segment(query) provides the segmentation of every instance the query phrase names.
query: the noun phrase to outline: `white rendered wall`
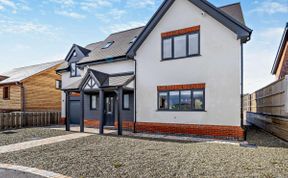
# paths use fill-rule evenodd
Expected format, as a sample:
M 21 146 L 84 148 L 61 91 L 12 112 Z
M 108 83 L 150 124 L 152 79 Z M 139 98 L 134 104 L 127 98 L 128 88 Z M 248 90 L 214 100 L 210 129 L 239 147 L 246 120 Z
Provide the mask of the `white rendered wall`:
M 224 125 L 233 126 L 240 126 L 240 71 L 241 49 L 240 41 L 234 33 L 210 16 L 208 14 L 202 15 L 201 10 L 187 0 L 177 0 L 146 39 L 142 45 L 138 50 L 135 58 L 137 62 L 137 122 L 144 122 L 172 123 L 193 124 Z M 206 112 L 167 112 L 157 111 L 157 86 L 162 85 L 189 84 L 194 83 L 206 83 Z M 161 62 L 161 33 L 190 27 L 201 25 L 200 36 L 201 42 L 201 56 Z

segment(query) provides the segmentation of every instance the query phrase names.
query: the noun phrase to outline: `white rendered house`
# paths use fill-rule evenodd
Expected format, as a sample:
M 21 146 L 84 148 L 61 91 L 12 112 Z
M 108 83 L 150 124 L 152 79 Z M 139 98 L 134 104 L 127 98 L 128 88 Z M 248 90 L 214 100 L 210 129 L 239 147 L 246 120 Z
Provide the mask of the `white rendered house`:
M 165 0 L 146 26 L 112 34 L 103 41 L 91 44 L 84 48 L 74 44 L 66 58 L 66 63 L 56 71 L 62 75 L 62 117 L 66 124 L 68 131 L 70 123 L 79 124 L 82 132 L 85 126 L 99 127 L 102 134 L 104 126 L 116 126 L 121 135 L 122 128 L 129 129 L 139 132 L 147 132 L 202 135 L 206 136 L 241 139 L 243 135 L 241 116 L 242 71 L 243 53 L 243 44 L 250 40 L 252 30 L 245 25 L 240 4 L 233 4 L 218 8 L 205 0 Z

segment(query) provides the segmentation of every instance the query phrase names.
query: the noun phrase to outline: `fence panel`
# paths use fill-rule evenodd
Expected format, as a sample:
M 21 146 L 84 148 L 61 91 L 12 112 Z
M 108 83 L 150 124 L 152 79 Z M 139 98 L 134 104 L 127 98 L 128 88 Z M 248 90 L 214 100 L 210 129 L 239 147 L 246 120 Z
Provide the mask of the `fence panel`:
M 15 113 L 0 113 L 0 130 L 14 129 L 18 128 L 27 127 L 34 127 L 47 126 L 52 125 L 59 124 L 59 122 L 61 114 L 60 112 L 28 112 L 24 113 L 22 112 L 19 112 Z

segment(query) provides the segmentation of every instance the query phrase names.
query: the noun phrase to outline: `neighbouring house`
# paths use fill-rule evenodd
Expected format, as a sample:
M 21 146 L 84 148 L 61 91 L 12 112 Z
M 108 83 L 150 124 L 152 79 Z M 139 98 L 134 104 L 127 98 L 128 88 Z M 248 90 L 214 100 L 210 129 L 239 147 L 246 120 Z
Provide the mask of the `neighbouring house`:
M 40 112 L 41 111 L 61 111 L 61 92 L 60 88 L 61 82 L 61 77 L 54 72 L 60 66 L 63 61 L 56 61 L 52 62 L 35 65 L 13 69 L 10 71 L 0 74 L 0 88 L 1 92 L 0 97 L 0 112 L 27 111 L 31 112 L 34 111 Z
M 284 76 L 288 75 L 288 23 L 287 23 L 284 31 L 280 45 L 278 50 L 274 64 L 271 73 L 276 76 L 276 79 L 280 79 L 286 77 Z
M 205 0 L 165 0 L 150 20 L 146 26 L 110 34 L 105 40 L 82 47 L 78 45 L 73 45 L 66 58 L 64 63 L 57 69 L 57 73 L 62 75 L 62 119 L 66 124 L 66 129 L 70 130 L 70 124 L 80 124 L 80 131 L 84 132 L 84 126 L 99 127 L 102 135 L 104 127 L 113 127 L 118 128 L 118 134 L 122 134 L 122 129 L 132 129 L 137 132 L 147 132 L 202 135 L 206 136 L 241 139 L 244 135 L 241 118 L 241 96 L 243 88 L 243 44 L 250 40 L 252 30 L 245 25 L 241 7 L 239 3 L 229 5 L 222 7 L 217 7 Z

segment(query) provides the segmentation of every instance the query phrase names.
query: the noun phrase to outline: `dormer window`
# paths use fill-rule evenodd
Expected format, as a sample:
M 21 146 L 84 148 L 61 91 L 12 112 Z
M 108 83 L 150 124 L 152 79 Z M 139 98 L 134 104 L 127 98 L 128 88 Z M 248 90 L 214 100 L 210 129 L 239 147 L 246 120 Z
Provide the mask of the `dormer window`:
M 75 61 L 74 63 L 71 63 L 70 68 L 71 70 L 70 71 L 71 77 L 76 77 L 77 75 L 77 69 Z
M 76 51 L 73 52 L 73 57 L 76 57 L 77 55 Z
M 103 48 L 102 46 L 102 49 L 106 49 L 110 47 L 114 42 L 113 40 L 112 42 L 108 42 Z
M 137 40 L 137 36 L 135 36 L 130 42 L 130 44 L 132 44 Z

